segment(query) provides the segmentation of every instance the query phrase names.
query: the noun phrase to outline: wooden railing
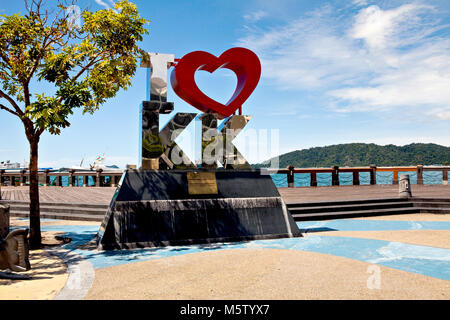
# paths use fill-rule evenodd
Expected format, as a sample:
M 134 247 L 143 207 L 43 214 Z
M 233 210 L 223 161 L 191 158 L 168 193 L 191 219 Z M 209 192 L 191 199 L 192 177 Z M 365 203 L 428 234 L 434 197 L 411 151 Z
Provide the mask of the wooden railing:
M 334 166 L 327 168 L 295 168 L 291 165 L 286 169 L 263 169 L 270 174 L 286 174 L 287 178 L 288 187 L 294 187 L 294 173 L 310 173 L 310 186 L 314 187 L 317 186 L 317 173 L 331 173 L 331 186 L 337 186 L 340 184 L 339 177 L 339 173 L 351 172 L 353 176 L 352 185 L 360 185 L 359 173 L 367 171 L 370 175 L 370 184 L 376 185 L 376 172 L 393 172 L 393 184 L 398 184 L 398 172 L 417 172 L 417 184 L 423 184 L 423 171 L 443 171 L 443 184 L 448 186 L 448 171 L 450 171 L 450 166 L 424 166 L 420 165 L 416 166 L 388 167 L 377 167 L 375 164 L 368 167 L 344 167 Z M 94 180 L 94 186 L 99 187 L 107 186 L 116 187 L 123 173 L 123 170 L 105 171 L 101 169 L 89 171 L 78 171 L 73 169 L 61 172 L 45 170 L 39 172 L 39 183 L 44 186 L 50 186 L 50 177 L 56 177 L 55 186 L 63 186 L 62 177 L 68 176 L 68 186 L 71 187 L 81 186 L 85 187 L 89 186 L 89 176 Z M 10 185 L 17 186 L 22 186 L 26 185 L 29 178 L 29 170 L 10 171 L 0 170 L 0 186 Z M 79 177 L 82 177 L 82 183 L 79 183 Z
M 67 171 L 58 172 L 47 170 L 40 171 L 38 174 L 39 178 L 39 183 L 44 186 L 50 186 L 51 177 L 56 177 L 55 182 L 55 186 L 63 186 L 62 177 L 68 177 L 68 187 L 82 186 L 85 187 L 89 186 L 89 177 L 92 177 L 95 187 L 101 187 L 105 186 L 116 187 L 124 171 L 118 170 L 110 171 L 101 169 L 89 171 L 77 171 L 75 168 Z M 24 170 L 10 171 L 0 170 L 0 186 L 10 185 L 11 186 L 25 186 L 29 180 L 29 170 Z M 80 177 L 82 177 L 82 183 L 80 183 Z
M 343 167 L 333 166 L 329 168 L 295 168 L 291 165 L 286 169 L 267 169 L 268 173 L 275 174 L 287 174 L 287 179 L 288 187 L 294 187 L 294 173 L 310 173 L 310 186 L 314 187 L 317 186 L 317 173 L 331 173 L 331 186 L 339 186 L 339 173 L 344 172 L 352 172 L 353 176 L 352 185 L 360 185 L 359 174 L 361 172 L 370 172 L 370 185 L 376 185 L 376 172 L 393 172 L 393 184 L 398 184 L 398 172 L 417 172 L 417 184 L 423 184 L 423 171 L 443 171 L 443 184 L 448 186 L 448 171 L 450 171 L 450 166 L 425 166 L 421 165 L 413 166 L 391 167 L 378 167 L 375 165 L 371 165 L 368 167 Z

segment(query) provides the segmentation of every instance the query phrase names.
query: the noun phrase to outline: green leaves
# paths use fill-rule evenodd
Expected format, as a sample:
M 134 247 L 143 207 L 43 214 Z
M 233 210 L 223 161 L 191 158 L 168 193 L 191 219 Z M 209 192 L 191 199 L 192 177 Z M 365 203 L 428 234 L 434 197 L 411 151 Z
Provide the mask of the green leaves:
M 66 119 L 69 114 L 72 114 L 72 110 L 68 108 L 64 108 L 62 104 L 58 103 L 57 99 L 53 97 L 47 97 L 43 94 L 36 94 L 36 101 L 31 103 L 25 110 L 25 116 L 26 116 L 33 120 L 37 128 L 46 128 L 50 133 L 55 134 L 60 134 L 60 128 L 64 128 L 70 124 Z
M 81 28 L 70 28 L 69 18 L 65 13 L 66 8 L 61 3 L 57 6 L 60 10 L 51 16 L 43 12 L 40 5 L 29 11 L 27 15 L 16 14 L 11 16 L 4 16 L 0 23 L 0 82 L 3 94 L 24 105 L 23 116 L 31 120 L 37 132 L 49 131 L 54 134 L 59 134 L 61 129 L 69 125 L 68 118 L 76 108 L 82 108 L 84 112 L 93 113 L 109 99 L 114 97 L 119 90 L 128 88 L 136 71 L 138 59 L 142 58 L 143 52 L 137 45 L 148 32 L 144 26 L 149 22 L 140 16 L 135 5 L 124 0 L 115 3 L 115 9 L 101 10 L 95 12 L 85 11 L 81 13 L 83 24 Z M 48 82 L 57 89 L 53 96 L 30 92 L 30 83 L 33 79 Z

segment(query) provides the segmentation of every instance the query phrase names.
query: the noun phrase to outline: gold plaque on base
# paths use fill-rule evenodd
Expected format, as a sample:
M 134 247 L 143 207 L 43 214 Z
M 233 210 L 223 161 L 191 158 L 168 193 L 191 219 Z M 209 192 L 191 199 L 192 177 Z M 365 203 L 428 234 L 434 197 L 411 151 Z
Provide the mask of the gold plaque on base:
M 191 195 L 214 194 L 218 194 L 217 183 L 216 179 L 215 172 L 187 172 L 188 187 L 188 191 Z
M 143 158 L 142 161 L 142 169 L 147 169 L 158 170 L 159 168 L 159 158 Z

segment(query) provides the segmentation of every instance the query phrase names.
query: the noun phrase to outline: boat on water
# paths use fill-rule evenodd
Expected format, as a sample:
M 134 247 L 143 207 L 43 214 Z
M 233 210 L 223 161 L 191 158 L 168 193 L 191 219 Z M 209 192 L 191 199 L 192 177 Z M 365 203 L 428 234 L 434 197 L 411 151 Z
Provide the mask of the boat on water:
M 9 160 L 6 161 L 1 161 L 0 164 L 0 170 L 5 170 L 5 172 L 13 172 L 23 170 L 29 170 L 29 166 L 27 162 L 25 160 L 23 164 L 16 162 L 12 162 Z M 50 170 L 51 171 L 56 171 L 55 169 L 48 167 L 50 168 L 38 168 L 38 171 Z
M 12 162 L 9 160 L 5 161 L 1 161 L 0 164 L 0 170 L 17 170 L 28 169 L 26 162 L 22 165 L 20 163 L 16 162 Z
M 93 164 L 89 164 L 89 167 L 83 167 L 83 164 L 84 160 L 83 158 L 79 166 L 73 166 L 69 168 L 60 168 L 59 171 L 67 171 L 71 169 L 73 170 L 80 171 L 95 171 L 99 169 L 111 171 L 109 170 L 120 170 L 120 168 L 116 165 L 105 165 L 104 163 L 105 157 L 104 153 L 103 155 L 100 155 L 95 159 Z

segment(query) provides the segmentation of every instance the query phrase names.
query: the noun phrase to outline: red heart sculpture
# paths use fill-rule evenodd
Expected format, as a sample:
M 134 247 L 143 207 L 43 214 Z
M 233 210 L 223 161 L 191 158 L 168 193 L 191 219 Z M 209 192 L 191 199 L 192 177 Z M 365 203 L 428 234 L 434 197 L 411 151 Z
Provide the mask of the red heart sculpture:
M 220 119 L 231 116 L 248 98 L 256 87 L 259 81 L 261 73 L 261 65 L 259 59 L 256 54 L 246 48 L 236 47 L 228 50 L 224 52 L 218 57 L 203 51 L 195 51 L 187 54 L 179 60 L 171 74 L 171 84 L 176 94 L 185 101 L 203 112 L 213 112 L 218 114 Z M 211 73 L 219 68 L 226 68 L 232 70 L 236 75 L 238 80 L 236 89 L 233 95 L 228 102 L 224 105 L 208 97 L 197 87 L 194 74 L 198 70 L 205 70 Z

